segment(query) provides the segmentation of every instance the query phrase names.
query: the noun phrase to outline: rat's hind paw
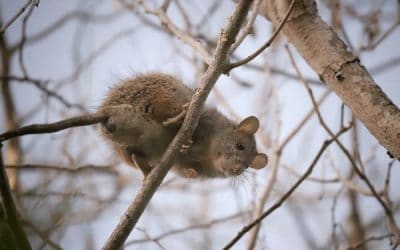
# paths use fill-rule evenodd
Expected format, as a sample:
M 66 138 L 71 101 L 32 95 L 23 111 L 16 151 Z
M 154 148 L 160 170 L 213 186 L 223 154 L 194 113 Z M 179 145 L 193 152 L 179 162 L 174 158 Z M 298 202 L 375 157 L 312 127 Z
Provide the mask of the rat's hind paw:
M 198 176 L 198 172 L 192 168 L 185 168 L 187 169 L 183 169 L 184 174 L 186 178 L 196 178 Z
M 182 111 L 177 115 L 173 117 L 171 117 L 162 122 L 162 124 L 164 127 L 168 127 L 168 126 L 180 124 L 183 120 L 186 115 L 189 105 L 189 103 L 185 103 L 187 104 L 182 105 Z

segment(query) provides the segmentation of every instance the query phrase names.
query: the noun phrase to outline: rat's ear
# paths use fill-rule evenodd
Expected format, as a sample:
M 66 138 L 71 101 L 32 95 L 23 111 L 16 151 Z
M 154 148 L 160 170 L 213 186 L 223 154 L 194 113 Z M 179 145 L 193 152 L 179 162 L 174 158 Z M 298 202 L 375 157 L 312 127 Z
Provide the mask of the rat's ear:
M 250 163 L 250 167 L 256 169 L 260 169 L 266 166 L 268 162 L 268 157 L 267 155 L 262 153 L 258 153 L 254 158 L 252 162 Z
M 254 116 L 250 116 L 246 118 L 238 125 L 237 130 L 246 134 L 251 135 L 255 134 L 259 127 L 259 120 Z

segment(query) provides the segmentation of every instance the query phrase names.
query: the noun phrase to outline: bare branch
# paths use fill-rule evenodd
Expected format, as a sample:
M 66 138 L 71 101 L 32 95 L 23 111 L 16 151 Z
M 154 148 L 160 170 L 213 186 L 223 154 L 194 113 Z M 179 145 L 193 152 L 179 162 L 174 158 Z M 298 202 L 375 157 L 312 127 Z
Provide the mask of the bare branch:
M 286 137 L 281 144 L 278 152 L 282 152 L 285 147 L 304 126 L 309 119 L 310 121 L 310 119 L 315 112 L 315 108 L 313 107 L 306 115 L 291 132 Z M 330 90 L 326 90 L 322 95 L 320 99 L 316 102 L 317 106 L 321 105 L 329 95 L 331 92 Z
M 87 112 L 87 109 L 80 104 L 71 103 L 67 100 L 61 95 L 54 91 L 49 89 L 44 86 L 48 81 L 44 81 L 37 79 L 33 79 L 29 77 L 7 76 L 0 76 L 0 79 L 3 79 L 8 81 L 25 82 L 29 82 L 33 84 L 34 86 L 47 95 L 53 97 L 59 101 L 65 106 L 68 108 L 76 108 L 82 111 Z
M 28 77 L 28 73 L 25 65 L 24 58 L 24 44 L 25 46 L 27 27 L 28 21 L 32 14 L 35 7 L 36 6 L 32 4 L 29 9 L 28 12 L 22 21 L 22 30 L 21 41 L 19 44 L 19 51 L 18 55 L 19 63 L 21 70 L 24 76 L 24 77 Z
M 22 15 L 29 6 L 35 0 L 27 0 L 26 2 L 14 16 L 0 28 L 0 33 L 3 33 L 11 24 L 17 20 L 20 15 Z
M 387 235 L 377 236 L 373 236 L 369 237 L 366 239 L 362 241 L 356 243 L 352 245 L 347 248 L 349 250 L 357 249 L 361 249 L 364 245 L 372 241 L 380 241 L 389 238 L 393 236 L 392 234 L 385 234 Z
M 254 59 L 256 57 L 267 48 L 269 47 L 278 35 L 281 30 L 288 19 L 296 1 L 292 0 L 292 1 L 284 17 L 273 34 L 267 42 L 261 47 L 252 54 L 245 58 L 239 61 L 229 64 L 231 65 L 227 68 L 227 72 L 228 72 L 234 68 L 247 63 Z
M 361 47 L 360 50 L 372 50 L 374 49 L 383 41 L 392 33 L 397 29 L 400 24 L 400 20 L 398 20 L 394 22 L 389 28 L 380 38 L 376 39 L 373 43 L 369 44 L 366 46 Z
M 4 167 L 20 170 L 31 170 L 56 171 L 63 172 L 71 174 L 76 173 L 86 172 L 93 173 L 93 172 L 117 175 L 117 172 L 114 167 L 110 166 L 87 165 L 79 166 L 73 167 L 75 166 L 67 167 L 59 166 L 55 165 L 33 164 L 24 164 L 20 165 L 7 165 Z
M 23 222 L 25 225 L 26 226 L 33 230 L 43 241 L 46 244 L 50 246 L 54 249 L 58 250 L 62 250 L 62 247 L 53 241 L 44 233 L 30 221 L 28 220 L 24 220 Z
M 157 241 L 173 235 L 184 233 L 185 233 L 192 230 L 207 229 L 211 228 L 212 226 L 236 219 L 237 219 L 244 215 L 250 213 L 248 212 L 241 212 L 237 214 L 235 214 L 221 218 L 212 220 L 206 223 L 192 225 L 188 226 L 178 229 L 176 229 L 166 232 L 154 237 L 143 239 L 139 239 L 130 241 L 125 244 L 125 246 L 128 246 L 136 244 L 144 243 L 150 241 Z
M 14 130 L 8 131 L 0 135 L 0 142 L 13 138 L 24 135 L 33 134 L 52 133 L 69 128 L 90 125 L 105 121 L 109 118 L 104 115 L 94 114 L 79 116 L 59 121 L 54 123 L 44 124 L 34 124 L 23 127 L 18 128 Z
M 236 50 L 251 31 L 253 27 L 255 21 L 258 14 L 258 10 L 262 0 L 255 0 L 253 4 L 253 7 L 250 14 L 246 24 L 242 31 L 239 35 L 235 42 L 232 46 L 230 50 L 230 53 L 232 53 Z
M 161 8 L 154 10 L 151 9 L 146 6 L 143 0 L 142 5 L 143 5 L 146 12 L 155 15 L 159 17 L 162 24 L 165 27 L 171 32 L 174 33 L 177 37 L 190 46 L 199 54 L 208 65 L 212 62 L 212 58 L 209 54 L 207 50 L 203 47 L 201 43 L 197 41 L 197 40 L 187 33 L 183 31 L 172 22 L 167 15 L 163 9 L 164 8 Z
M 69 21 L 77 20 L 81 22 L 101 23 L 102 24 L 113 20 L 118 18 L 122 16 L 124 9 L 120 9 L 109 14 L 99 14 L 95 15 L 89 11 L 85 11 L 79 10 L 68 13 L 53 23 L 49 24 L 49 26 L 38 32 L 29 36 L 23 41 L 21 40 L 10 46 L 10 52 L 12 53 L 16 51 L 20 47 L 22 42 L 24 42 L 25 46 L 32 45 L 43 40 L 58 30 L 63 28 L 63 26 L 68 24 Z

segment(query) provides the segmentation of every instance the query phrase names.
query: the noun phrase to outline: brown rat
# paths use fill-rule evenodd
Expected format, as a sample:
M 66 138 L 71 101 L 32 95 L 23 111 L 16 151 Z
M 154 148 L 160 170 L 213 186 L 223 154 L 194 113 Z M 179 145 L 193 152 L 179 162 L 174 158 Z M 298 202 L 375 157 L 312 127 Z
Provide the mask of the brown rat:
M 178 131 L 184 117 L 187 106 L 194 92 L 172 76 L 160 73 L 149 73 L 124 80 L 110 90 L 105 100 L 99 107 L 98 112 L 111 116 L 102 126 L 102 132 L 116 150 L 128 164 L 140 168 L 146 177 L 152 167 L 156 165 L 169 144 Z M 252 116 L 245 119 L 237 125 L 213 108 L 206 106 L 203 110 L 197 127 L 192 137 L 190 145 L 184 145 L 180 153 L 176 158 L 172 168 L 178 173 L 186 177 L 226 177 L 239 175 L 249 166 L 257 169 L 266 166 L 268 159 L 266 155 L 257 153 L 254 135 L 260 125 L 257 118 Z

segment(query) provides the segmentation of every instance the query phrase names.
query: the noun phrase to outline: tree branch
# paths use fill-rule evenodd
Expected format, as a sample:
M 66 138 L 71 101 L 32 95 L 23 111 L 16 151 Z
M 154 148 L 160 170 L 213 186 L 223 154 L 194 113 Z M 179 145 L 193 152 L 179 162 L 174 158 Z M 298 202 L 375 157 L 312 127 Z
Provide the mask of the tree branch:
M 45 81 L 24 76 L 24 77 L 15 76 L 11 75 L 2 75 L 1 77 L 0 75 L 0 80 L 10 81 L 14 81 L 22 83 L 27 82 L 32 83 L 34 86 L 45 94 L 56 99 L 61 103 L 68 108 L 76 108 L 80 110 L 81 111 L 85 112 L 87 111 L 83 105 L 79 104 L 72 103 L 67 100 L 61 95 L 54 91 L 49 89 L 45 86 L 49 81 Z
M 32 0 L 27 0 L 26 2 L 14 16 L 0 28 L 0 33 L 3 33 L 11 24 L 17 20 L 20 15 L 22 15 L 29 6 L 34 1 Z
M 278 35 L 281 30 L 289 17 L 292 10 L 294 6 L 295 0 L 292 0 L 291 4 L 288 9 L 284 17 L 277 27 L 277 28 L 273 34 L 267 42 L 261 47 L 252 54 L 245 58 L 241 60 L 231 64 L 230 65 L 227 70 L 228 72 L 232 69 L 247 63 L 254 59 L 256 57 L 272 44 L 272 43 Z
M 94 165 L 88 164 L 90 165 L 74 166 L 60 166 L 54 165 L 34 164 L 23 164 L 19 165 L 5 165 L 6 168 L 14 169 L 19 170 L 33 170 L 54 171 L 62 172 L 66 173 L 71 174 L 87 172 L 90 173 L 95 173 L 93 172 L 108 174 L 113 175 L 117 175 L 117 172 L 115 168 L 111 166 L 102 166 Z
M 79 116 L 67 119 L 52 123 L 46 124 L 34 124 L 23 127 L 18 128 L 14 130 L 8 131 L 0 135 L 0 142 L 13 138 L 24 135 L 33 134 L 52 133 L 69 128 L 90 125 L 105 121 L 109 118 L 104 115 L 94 114 Z

